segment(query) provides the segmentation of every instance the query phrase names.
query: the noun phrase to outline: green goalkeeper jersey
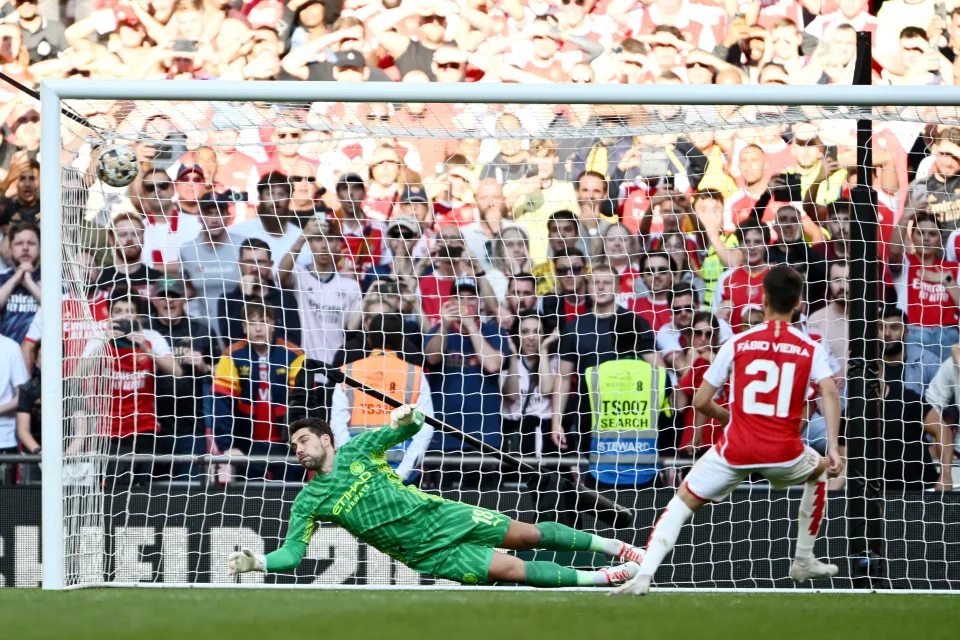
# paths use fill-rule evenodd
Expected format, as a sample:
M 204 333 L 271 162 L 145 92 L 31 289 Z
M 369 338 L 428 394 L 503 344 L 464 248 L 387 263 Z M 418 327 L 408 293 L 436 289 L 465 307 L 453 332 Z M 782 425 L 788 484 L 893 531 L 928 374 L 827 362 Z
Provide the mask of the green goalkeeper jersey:
M 414 423 L 394 430 L 387 426 L 358 435 L 336 450 L 332 472 L 325 474 L 316 474 L 297 496 L 291 508 L 288 532 L 282 548 L 267 555 L 267 569 L 273 571 L 287 570 L 298 566 L 314 533 L 317 522 L 328 522 L 338 525 L 379 550 L 403 562 L 416 550 L 424 533 L 425 517 L 445 499 L 427 494 L 412 485 L 405 485 L 386 461 L 386 450 L 412 437 L 423 426 L 423 416 L 417 413 Z

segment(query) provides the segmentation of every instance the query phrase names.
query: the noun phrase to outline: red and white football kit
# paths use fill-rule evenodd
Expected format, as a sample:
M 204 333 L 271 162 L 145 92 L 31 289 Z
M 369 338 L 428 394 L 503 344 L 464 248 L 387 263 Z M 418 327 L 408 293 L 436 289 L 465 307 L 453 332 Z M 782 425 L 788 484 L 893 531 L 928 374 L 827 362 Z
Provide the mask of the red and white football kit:
M 819 383 L 833 375 L 829 359 L 824 348 L 808 336 L 783 321 L 768 321 L 725 342 L 704 377 L 705 382 L 722 389 L 729 378 L 730 420 L 719 442 L 697 463 L 686 480 L 688 490 L 702 500 L 721 500 L 753 472 L 758 472 L 778 488 L 801 484 L 813 473 L 820 461 L 820 455 L 801 441 L 801 427 L 809 382 Z
M 171 347 L 160 334 L 151 330 L 144 330 L 143 335 L 155 356 L 149 356 L 136 347 L 118 347 L 115 343 L 98 340 L 91 340 L 84 351 L 84 357 L 101 356 L 106 361 L 111 396 L 109 417 L 100 426 L 101 433 L 112 438 L 124 438 L 140 433 L 155 433 L 158 429 L 156 410 L 156 368 L 154 357 L 166 357 L 172 355 Z

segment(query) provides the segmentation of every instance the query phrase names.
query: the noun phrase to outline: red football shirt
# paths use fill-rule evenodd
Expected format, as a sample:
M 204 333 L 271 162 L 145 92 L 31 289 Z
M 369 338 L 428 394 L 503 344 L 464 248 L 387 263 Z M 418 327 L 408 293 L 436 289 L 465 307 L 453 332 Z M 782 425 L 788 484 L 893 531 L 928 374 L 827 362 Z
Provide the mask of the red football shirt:
M 707 360 L 698 356 L 679 383 L 680 387 L 691 399 L 702 382 L 710 364 Z M 720 441 L 723 431 L 723 425 L 715 419 L 710 419 L 703 425 L 701 442 L 703 446 L 710 446 Z M 685 417 L 685 425 L 679 446 L 685 447 L 693 441 L 695 413 L 693 410 L 688 410 Z M 728 406 L 728 389 L 724 384 L 715 400 L 721 406 Z
M 960 320 L 957 307 L 942 284 L 925 281 L 922 276 L 923 268 L 919 259 L 910 255 L 905 255 L 902 270 L 895 283 L 898 300 L 898 306 L 906 312 L 909 325 L 925 327 L 956 326 Z M 958 263 L 941 260 L 936 264 L 926 270 L 931 271 L 949 270 L 956 281 L 958 277 Z
M 719 389 L 729 380 L 731 418 L 717 447 L 718 452 L 732 467 L 786 466 L 793 463 L 803 454 L 804 446 L 800 436 L 808 385 L 810 381 L 817 383 L 832 376 L 830 362 L 823 347 L 800 331 L 783 322 L 766 322 L 727 341 L 720 349 L 715 360 L 704 376 L 704 380 Z
M 106 374 L 109 378 L 110 394 L 110 416 L 102 431 L 110 437 L 125 437 L 140 433 L 156 432 L 158 428 L 156 416 L 156 368 L 153 358 L 134 348 L 119 348 L 111 344 L 98 340 L 89 342 L 84 356 L 95 356 L 99 349 L 105 349 Z M 172 353 L 166 341 L 157 333 L 145 329 L 144 335 L 156 356 L 167 356 Z
M 633 300 L 632 311 L 645 319 L 654 331 L 658 331 L 663 326 L 672 322 L 673 317 L 673 313 L 669 303 L 657 303 L 649 296 L 639 296 Z

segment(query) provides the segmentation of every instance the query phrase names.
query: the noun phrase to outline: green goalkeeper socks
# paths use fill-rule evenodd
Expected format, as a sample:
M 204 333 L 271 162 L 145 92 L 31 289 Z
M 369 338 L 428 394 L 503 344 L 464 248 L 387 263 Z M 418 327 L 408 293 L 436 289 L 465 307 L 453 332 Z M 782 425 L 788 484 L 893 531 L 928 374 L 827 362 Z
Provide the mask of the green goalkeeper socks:
M 594 576 L 599 572 L 589 571 L 581 571 L 561 566 L 555 563 L 539 561 L 528 561 L 524 563 L 525 569 L 525 584 L 530 586 L 548 588 L 586 586 L 595 586 L 600 583 Z
M 536 525 L 541 533 L 541 539 L 538 548 L 556 551 L 591 551 L 604 554 L 608 556 L 616 556 L 620 553 L 623 543 L 617 540 L 606 539 L 586 532 L 579 531 L 561 524 L 553 522 L 544 522 Z

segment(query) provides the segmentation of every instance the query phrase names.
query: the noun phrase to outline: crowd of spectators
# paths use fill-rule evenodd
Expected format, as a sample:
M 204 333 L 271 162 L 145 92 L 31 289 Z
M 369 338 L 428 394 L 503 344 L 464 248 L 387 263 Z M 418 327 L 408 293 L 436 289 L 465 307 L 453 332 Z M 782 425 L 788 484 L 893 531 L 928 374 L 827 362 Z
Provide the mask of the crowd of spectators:
M 79 396 L 107 376 L 111 419 L 87 426 L 108 436 L 111 453 L 278 454 L 290 385 L 307 358 L 340 367 L 370 354 L 370 326 L 401 335 L 373 342 L 423 369 L 436 417 L 492 445 L 531 456 L 589 452 L 591 433 L 585 372 L 618 356 L 612 329 L 623 313 L 638 315 L 636 353 L 669 380 L 658 445 L 662 457 L 692 457 L 713 443 L 721 430 L 690 407 L 692 395 L 723 340 L 762 322 L 761 281 L 769 265 L 787 263 L 802 271 L 809 286 L 796 324 L 830 348 L 839 386 L 847 389 L 850 245 L 857 152 L 854 122 L 834 118 L 756 126 L 754 115 L 778 115 L 754 106 L 715 108 L 709 118 L 683 106 L 341 104 L 200 106 L 190 111 L 119 101 L 72 105 L 97 127 L 135 135 L 141 172 L 130 188 L 107 188 L 92 171 L 102 147 L 66 136 L 64 190 L 79 207 L 86 243 L 72 254 L 74 283 L 63 304 L 66 380 Z M 39 2 L 18 0 L 0 6 L 0 72 L 30 86 L 45 78 L 312 80 L 359 82 L 714 84 L 850 84 L 859 30 L 872 33 L 874 82 L 910 85 L 953 84 L 960 51 L 960 4 L 889 0 L 876 7 L 864 0 L 458 0 L 192 0 Z M 892 117 L 875 124 L 870 186 L 876 195 L 882 258 L 885 476 L 896 486 L 952 489 L 960 299 L 957 272 L 960 130 Z M 40 452 L 39 104 L 0 82 L 0 234 L 0 453 Z M 151 475 L 195 476 L 205 470 L 180 462 L 161 465 L 116 464 L 107 474 L 121 483 Z M 291 478 L 284 465 L 216 465 L 215 477 Z M 823 421 L 811 396 L 803 436 L 816 447 L 825 445 Z M 5 464 L 0 482 L 29 481 L 38 473 Z M 428 449 L 460 450 L 459 440 L 437 433 Z M 91 376 L 91 360 L 108 369 Z

